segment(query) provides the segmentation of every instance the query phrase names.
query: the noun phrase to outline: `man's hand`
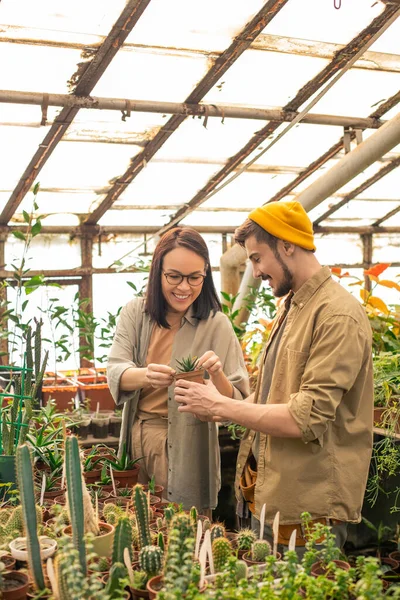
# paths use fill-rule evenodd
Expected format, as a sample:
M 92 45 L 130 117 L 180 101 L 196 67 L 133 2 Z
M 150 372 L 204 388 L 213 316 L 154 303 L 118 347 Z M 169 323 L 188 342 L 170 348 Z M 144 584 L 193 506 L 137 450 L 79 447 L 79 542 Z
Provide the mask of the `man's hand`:
M 170 367 L 166 365 L 158 364 L 149 364 L 147 368 L 146 375 L 146 380 L 152 387 L 157 388 L 164 388 L 169 387 L 173 383 L 175 374 L 176 372 Z
M 217 402 L 221 397 L 216 388 L 211 381 L 207 380 L 205 385 L 178 379 L 175 388 L 175 399 L 180 405 L 178 409 L 179 412 L 185 412 L 193 414 L 202 421 L 216 421 L 220 420 L 216 411 Z
M 203 368 L 208 371 L 211 377 L 212 376 L 222 371 L 222 364 L 220 358 L 211 350 L 204 353 L 197 361 L 197 366 Z

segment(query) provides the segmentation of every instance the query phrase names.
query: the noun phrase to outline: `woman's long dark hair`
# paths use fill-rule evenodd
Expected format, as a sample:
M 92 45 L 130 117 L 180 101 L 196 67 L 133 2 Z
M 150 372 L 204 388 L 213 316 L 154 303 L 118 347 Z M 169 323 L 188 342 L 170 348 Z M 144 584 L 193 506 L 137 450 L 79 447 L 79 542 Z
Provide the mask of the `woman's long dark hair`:
M 190 227 L 176 227 L 164 234 L 158 243 L 154 251 L 146 293 L 145 310 L 158 325 L 167 328 L 171 328 L 166 320 L 167 306 L 162 290 L 161 279 L 164 255 L 176 248 L 182 247 L 192 251 L 205 260 L 206 275 L 200 294 L 193 303 L 194 317 L 200 320 L 208 318 L 211 312 L 221 311 L 221 305 L 213 281 L 209 255 L 207 245 L 199 233 Z

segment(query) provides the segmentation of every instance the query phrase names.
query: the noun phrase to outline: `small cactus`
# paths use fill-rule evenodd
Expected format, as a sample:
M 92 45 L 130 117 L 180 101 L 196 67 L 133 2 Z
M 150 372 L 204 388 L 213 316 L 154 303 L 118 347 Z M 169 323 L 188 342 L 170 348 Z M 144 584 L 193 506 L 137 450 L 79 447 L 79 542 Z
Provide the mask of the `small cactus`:
M 159 574 L 162 568 L 163 560 L 163 552 L 161 548 L 157 546 L 149 545 L 151 546 L 146 546 L 140 551 L 139 556 L 139 565 L 141 570 L 146 572 L 149 578 L 150 578 Z
M 103 517 L 107 523 L 113 525 L 117 525 L 119 519 L 125 515 L 125 511 L 118 506 L 113 504 L 105 504 L 103 508 Z
M 157 530 L 158 532 L 161 528 L 162 530 L 163 524 L 163 519 L 160 517 L 159 516 L 156 520 L 156 524 Z
M 224 537 L 226 532 L 224 525 L 221 523 L 215 523 L 211 528 L 210 535 L 211 533 L 211 540 L 212 542 L 216 539 L 220 537 Z
M 211 523 L 209 519 L 207 518 L 205 519 L 204 519 L 202 524 L 203 528 L 203 532 L 207 532 L 206 531 L 211 529 Z
M 173 517 L 174 517 L 175 513 L 175 511 L 173 507 L 172 506 L 170 507 L 166 507 L 164 511 L 164 517 L 167 527 L 168 527 L 171 525 Z
M 212 543 L 212 551 L 214 563 L 215 568 L 216 572 L 221 572 L 224 568 L 226 564 L 228 559 L 232 554 L 232 547 L 231 543 L 227 538 L 221 537 L 216 537 Z
M 190 510 L 190 517 L 194 528 L 196 528 L 198 519 L 198 512 L 196 507 L 194 505 Z
M 237 535 L 236 541 L 238 550 L 242 550 L 247 551 L 251 550 L 252 544 L 256 541 L 257 537 L 256 533 L 250 529 L 244 528 L 239 531 Z
M 110 565 L 109 564 L 109 559 L 105 557 L 100 557 L 98 561 L 97 566 L 99 572 L 108 572 L 109 570 Z
M 268 541 L 264 540 L 256 540 L 252 546 L 251 553 L 251 557 L 253 561 L 258 562 L 265 562 L 267 557 L 271 554 L 272 549 Z
M 158 534 L 157 544 L 159 548 L 160 547 L 163 552 L 165 551 L 165 543 L 163 533 L 160 531 Z
M 132 527 L 128 517 L 126 516 L 119 520 L 115 530 L 114 538 L 113 543 L 112 560 L 112 564 L 117 563 L 124 563 L 124 551 L 127 547 L 132 561 Z
M 242 560 L 238 560 L 235 564 L 236 581 L 238 582 L 242 579 L 247 579 L 248 575 L 248 568 L 246 563 Z
M 135 511 L 139 533 L 139 545 L 140 549 L 151 544 L 151 539 L 149 525 L 149 515 L 148 500 L 143 488 L 140 484 L 137 484 L 134 489 L 134 501 Z

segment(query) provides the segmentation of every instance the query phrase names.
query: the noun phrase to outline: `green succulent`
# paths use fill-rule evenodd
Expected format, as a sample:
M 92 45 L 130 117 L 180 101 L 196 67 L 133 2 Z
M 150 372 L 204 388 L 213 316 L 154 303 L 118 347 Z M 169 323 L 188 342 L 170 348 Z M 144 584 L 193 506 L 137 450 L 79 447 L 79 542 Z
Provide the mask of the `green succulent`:
M 191 357 L 191 355 L 186 356 L 188 357 L 183 358 L 180 360 L 176 360 L 177 365 L 180 372 L 188 372 L 195 371 L 197 367 L 198 362 L 198 358 L 196 357 Z

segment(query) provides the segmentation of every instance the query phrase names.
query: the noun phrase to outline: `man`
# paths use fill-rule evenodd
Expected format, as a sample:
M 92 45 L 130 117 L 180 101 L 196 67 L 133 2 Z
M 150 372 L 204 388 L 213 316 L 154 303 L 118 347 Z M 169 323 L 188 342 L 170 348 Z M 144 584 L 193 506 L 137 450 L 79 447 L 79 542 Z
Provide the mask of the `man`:
M 338 545 L 342 546 L 346 538 L 347 522 L 359 522 L 372 450 L 373 409 L 372 332 L 362 305 L 332 278 L 329 267 L 322 267 L 315 256 L 312 223 L 299 202 L 285 202 L 273 202 L 252 211 L 244 224 L 235 231 L 235 241 L 245 248 L 255 276 L 267 281 L 276 297 L 285 298 L 278 312 L 261 360 L 256 390 L 244 403 L 224 397 L 211 386 L 177 381 L 176 396 L 180 412 L 190 412 L 202 419 L 232 421 L 248 428 L 239 450 L 237 465 L 236 492 L 239 501 L 245 499 L 253 515 L 252 522 L 257 525 L 262 507 L 266 503 L 266 536 L 271 535 L 270 526 L 276 513 L 280 511 L 279 543 L 286 547 L 293 528 L 297 530 L 297 546 L 304 546 L 305 541 L 301 524 L 301 514 L 309 511 L 313 520 L 331 525 Z

